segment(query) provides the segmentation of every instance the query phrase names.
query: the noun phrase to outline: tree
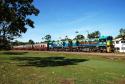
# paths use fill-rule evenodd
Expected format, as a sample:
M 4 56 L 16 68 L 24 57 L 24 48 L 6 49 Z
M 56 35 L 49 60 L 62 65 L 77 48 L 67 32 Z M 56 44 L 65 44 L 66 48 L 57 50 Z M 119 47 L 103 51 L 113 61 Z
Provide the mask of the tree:
M 99 31 L 95 31 L 94 33 L 94 37 L 97 38 L 99 38 L 101 33 Z
M 12 42 L 12 45 L 15 46 L 19 45 L 21 43 L 17 40 L 14 41 L 16 42 Z
M 51 41 L 51 35 L 47 34 L 49 35 L 47 35 L 44 37 L 45 41 L 48 41 L 46 42 Z
M 5 46 L 4 41 L 8 40 L 12 40 L 16 37 L 20 37 L 22 33 L 25 33 L 27 31 L 28 27 L 28 26 L 32 28 L 34 28 L 34 22 L 27 16 L 35 15 L 36 17 L 39 13 L 39 10 L 35 8 L 33 4 L 32 5 L 33 1 L 34 0 L 0 0 L 0 37 L 2 40 L 2 42 Z
M 98 31 L 94 31 L 96 32 L 93 32 L 87 35 L 89 36 L 86 36 L 90 39 L 95 38 L 99 38 L 100 36 L 100 32 Z
M 80 40 L 86 38 L 82 35 L 80 34 L 75 37 L 76 40 Z
M 23 42 L 16 40 L 13 42 L 11 42 L 12 46 L 25 45 L 30 43 L 28 42 Z
M 120 38 L 125 39 L 125 29 L 121 28 L 119 31 L 119 35 L 115 38 Z
M 71 39 L 66 35 L 64 39 L 61 39 L 61 41 L 72 41 L 72 39 Z
M 28 43 L 29 44 L 34 44 L 35 42 L 34 41 L 30 39 Z

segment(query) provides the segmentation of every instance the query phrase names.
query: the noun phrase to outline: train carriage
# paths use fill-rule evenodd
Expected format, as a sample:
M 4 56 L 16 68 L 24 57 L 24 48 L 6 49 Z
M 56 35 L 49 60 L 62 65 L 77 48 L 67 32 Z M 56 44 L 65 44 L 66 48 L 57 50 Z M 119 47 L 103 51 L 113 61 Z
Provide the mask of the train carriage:
M 77 51 L 78 53 L 79 49 L 79 41 L 77 40 L 73 40 L 72 43 L 72 51 Z
M 83 39 L 85 40 L 81 40 L 80 39 L 79 44 L 80 51 L 90 51 L 88 52 L 92 51 L 90 52 L 95 51 L 97 50 L 98 39 Z
M 49 42 L 49 43 L 48 47 L 49 45 L 49 50 L 52 51 L 63 51 L 64 47 L 64 42 L 62 41 L 58 41 L 60 40 L 56 41 Z
M 31 44 L 27 44 L 23 46 L 23 49 L 26 50 L 32 50 L 33 49 L 33 45 Z
M 18 46 L 13 46 L 13 50 L 24 50 L 24 45 L 20 45 Z
M 34 44 L 33 46 L 33 50 L 46 51 L 48 50 L 48 43 L 40 43 L 38 44 Z
M 72 51 L 72 41 L 70 40 L 66 40 L 65 42 L 64 40 L 63 50 L 66 51 Z
M 56 41 L 44 42 L 43 43 L 35 44 L 31 45 L 31 44 L 22 45 L 18 46 L 14 46 L 14 49 L 25 50 L 32 50 L 47 51 L 75 51 L 90 52 L 112 52 L 114 51 L 113 42 L 112 43 L 113 38 L 110 36 L 101 36 L 101 37 L 93 39 L 89 39 L 77 40 L 73 40 L 59 41 L 60 40 Z
M 101 36 L 99 39 L 99 44 L 98 45 L 100 52 L 114 52 L 113 41 L 113 37 L 111 36 Z

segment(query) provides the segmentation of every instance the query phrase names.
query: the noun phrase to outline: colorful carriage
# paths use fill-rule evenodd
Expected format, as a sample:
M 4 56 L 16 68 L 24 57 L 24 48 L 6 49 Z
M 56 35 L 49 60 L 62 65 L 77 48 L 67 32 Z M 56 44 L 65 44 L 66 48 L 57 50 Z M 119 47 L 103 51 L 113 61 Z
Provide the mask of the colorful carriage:
M 94 52 L 113 52 L 113 43 L 112 42 L 113 38 L 110 36 L 101 36 L 100 38 L 90 39 L 75 40 L 70 40 L 62 41 L 58 41 L 50 42 L 49 45 L 49 50 L 60 51 L 79 51 Z
M 17 46 L 12 47 L 17 50 L 35 50 L 46 51 L 50 50 L 48 51 L 72 51 L 72 52 L 74 51 L 79 52 L 77 51 L 86 52 L 113 52 L 114 50 L 113 44 L 112 40 L 113 40 L 112 36 L 101 36 L 101 37 L 93 39 L 89 39 L 75 40 L 71 40 L 59 41 L 61 40 L 56 41 L 44 42 L 45 43 L 33 44 L 34 45 L 30 44 L 23 45 Z

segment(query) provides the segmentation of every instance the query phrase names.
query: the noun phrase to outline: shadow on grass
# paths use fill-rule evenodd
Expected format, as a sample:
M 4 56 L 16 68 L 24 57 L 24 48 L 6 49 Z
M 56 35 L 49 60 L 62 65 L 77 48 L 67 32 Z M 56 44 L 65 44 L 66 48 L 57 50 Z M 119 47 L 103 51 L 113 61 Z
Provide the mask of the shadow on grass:
M 11 52 L 7 51 L 9 52 L 2 52 L 2 54 L 9 55 L 23 55 L 29 52 Z
M 19 64 L 19 66 L 29 66 L 44 67 L 49 67 L 60 66 L 71 65 L 75 65 L 80 62 L 84 62 L 89 60 L 87 59 L 72 59 L 74 58 L 70 59 L 72 58 L 58 57 L 15 57 L 11 59 L 14 60 L 22 61 L 22 64 Z

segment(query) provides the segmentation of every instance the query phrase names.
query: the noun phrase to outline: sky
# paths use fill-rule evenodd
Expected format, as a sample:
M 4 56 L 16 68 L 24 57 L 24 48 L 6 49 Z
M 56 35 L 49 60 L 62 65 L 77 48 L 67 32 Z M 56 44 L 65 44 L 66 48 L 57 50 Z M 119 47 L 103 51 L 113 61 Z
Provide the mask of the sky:
M 22 37 L 17 39 L 17 40 L 26 42 L 27 41 L 30 39 L 31 39 L 36 42 L 41 42 L 43 37 L 48 34 L 49 34 L 52 36 L 52 40 L 62 39 L 65 38 L 66 34 L 69 38 L 73 38 L 78 34 L 74 33 L 78 30 L 79 34 L 84 34 L 82 35 L 87 36 L 87 34 L 93 32 L 97 30 L 101 32 L 101 35 L 106 35 L 106 36 L 110 35 L 114 37 L 118 35 L 119 33 L 120 28 L 125 28 L 125 0 L 34 0 L 33 4 L 36 5 L 34 6 L 40 10 L 40 12 L 38 16 L 33 16 L 29 17 L 34 21 L 35 28 L 28 28 L 27 32 L 24 34 L 22 34 Z

